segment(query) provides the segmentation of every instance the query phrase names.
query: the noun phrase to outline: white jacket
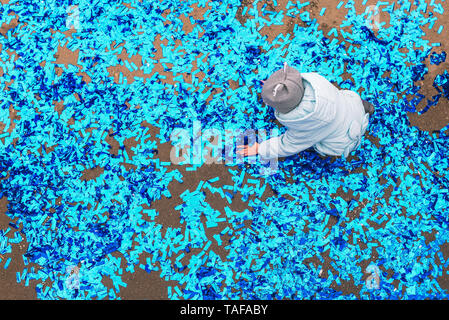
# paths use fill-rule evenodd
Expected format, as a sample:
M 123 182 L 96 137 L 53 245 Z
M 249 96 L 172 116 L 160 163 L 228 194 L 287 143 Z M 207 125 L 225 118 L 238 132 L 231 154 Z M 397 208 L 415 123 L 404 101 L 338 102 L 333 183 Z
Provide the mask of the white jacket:
M 290 156 L 312 147 L 319 153 L 323 155 L 338 156 L 344 155 L 346 157 L 360 145 L 361 139 L 367 128 L 370 115 L 365 113 L 361 98 L 357 93 L 349 90 L 340 90 L 318 73 L 301 73 L 302 77 L 310 84 L 309 88 L 313 88 L 315 100 L 313 110 L 296 112 L 309 102 L 303 100 L 293 111 L 281 115 L 275 111 L 275 118 L 288 129 L 283 135 L 262 142 L 259 146 L 258 153 L 261 157 L 266 159 Z M 312 93 L 306 89 L 305 96 Z

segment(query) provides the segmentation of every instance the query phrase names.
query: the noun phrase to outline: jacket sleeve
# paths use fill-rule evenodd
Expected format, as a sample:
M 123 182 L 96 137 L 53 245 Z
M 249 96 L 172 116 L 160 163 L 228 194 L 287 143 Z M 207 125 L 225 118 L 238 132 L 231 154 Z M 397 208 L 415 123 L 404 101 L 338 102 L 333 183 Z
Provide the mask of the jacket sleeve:
M 283 135 L 266 140 L 259 144 L 258 153 L 262 158 L 270 159 L 282 157 L 286 157 L 298 153 L 311 147 L 315 143 L 310 140 L 298 139 L 292 130 L 288 129 Z

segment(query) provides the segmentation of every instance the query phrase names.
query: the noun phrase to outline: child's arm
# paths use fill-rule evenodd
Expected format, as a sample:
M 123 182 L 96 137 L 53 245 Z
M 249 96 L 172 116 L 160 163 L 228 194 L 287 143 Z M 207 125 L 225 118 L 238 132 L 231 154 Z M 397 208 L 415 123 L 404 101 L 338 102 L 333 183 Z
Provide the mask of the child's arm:
M 296 138 L 294 134 L 291 130 L 287 130 L 283 135 L 266 140 L 261 143 L 255 143 L 251 146 L 247 145 L 241 145 L 237 146 L 238 150 L 237 153 L 244 156 L 253 156 L 258 154 L 262 157 L 266 159 L 271 159 L 281 157 L 286 157 L 300 152 L 307 149 L 313 145 L 313 141 L 305 141 L 301 139 Z
M 264 141 L 258 145 L 258 154 L 265 159 L 269 159 L 281 157 L 286 157 L 300 152 L 309 148 L 313 145 L 313 141 L 309 140 L 299 139 L 292 130 L 287 130 L 283 135 L 269 139 Z

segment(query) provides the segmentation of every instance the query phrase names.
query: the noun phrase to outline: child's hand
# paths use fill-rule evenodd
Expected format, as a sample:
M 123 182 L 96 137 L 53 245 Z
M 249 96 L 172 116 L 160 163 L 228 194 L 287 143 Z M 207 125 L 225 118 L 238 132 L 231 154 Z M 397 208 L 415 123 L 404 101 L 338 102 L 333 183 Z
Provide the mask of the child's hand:
M 252 156 L 257 155 L 258 151 L 258 146 L 260 145 L 257 142 L 252 145 L 253 146 L 244 145 L 240 145 L 236 147 L 241 149 L 236 152 L 239 154 L 245 156 Z

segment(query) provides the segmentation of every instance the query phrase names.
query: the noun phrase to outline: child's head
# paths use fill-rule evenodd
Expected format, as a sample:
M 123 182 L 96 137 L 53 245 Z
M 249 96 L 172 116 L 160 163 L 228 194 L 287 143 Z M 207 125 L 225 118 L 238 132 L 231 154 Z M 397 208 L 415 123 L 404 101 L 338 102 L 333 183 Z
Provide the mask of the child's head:
M 287 113 L 293 110 L 301 101 L 304 94 L 304 88 L 301 75 L 299 71 L 289 66 L 285 63 L 283 69 L 277 71 L 268 78 L 264 83 L 262 90 L 262 98 L 265 103 L 281 113 Z

